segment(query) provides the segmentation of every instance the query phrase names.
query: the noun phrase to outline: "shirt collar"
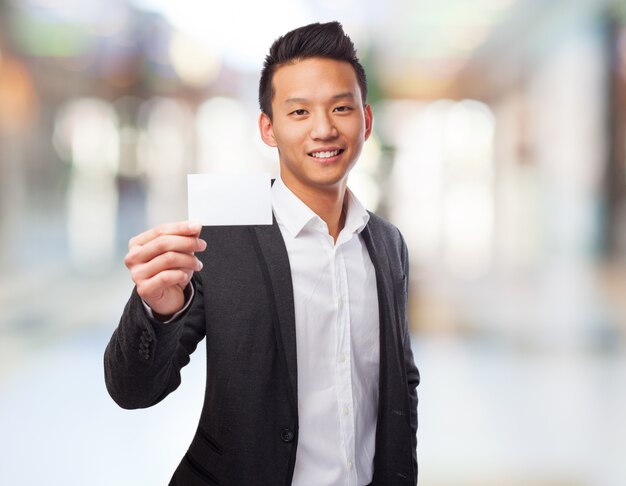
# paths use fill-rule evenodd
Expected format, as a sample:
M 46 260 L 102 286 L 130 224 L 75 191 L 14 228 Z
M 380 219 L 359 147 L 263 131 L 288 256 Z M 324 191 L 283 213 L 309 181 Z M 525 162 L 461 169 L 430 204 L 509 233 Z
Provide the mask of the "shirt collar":
M 279 176 L 272 186 L 272 206 L 276 219 L 285 227 L 292 237 L 296 238 L 303 229 L 308 224 L 312 221 L 322 221 L 316 213 L 314 212 L 302 201 L 286 186 Z M 351 191 L 347 189 L 346 194 L 347 204 L 346 221 L 342 232 L 359 233 L 365 228 L 369 219 L 369 214 L 361 203 Z

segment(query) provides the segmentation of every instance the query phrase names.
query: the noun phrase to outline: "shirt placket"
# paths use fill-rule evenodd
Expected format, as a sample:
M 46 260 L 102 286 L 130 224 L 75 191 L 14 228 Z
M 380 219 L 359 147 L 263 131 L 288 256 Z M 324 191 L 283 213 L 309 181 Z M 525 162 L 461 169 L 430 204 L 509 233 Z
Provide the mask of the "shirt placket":
M 350 486 L 356 485 L 356 477 L 354 451 L 354 440 L 355 436 L 354 423 L 354 414 L 351 375 L 350 318 L 348 296 L 348 288 L 346 266 L 342 246 L 334 247 L 333 256 L 334 286 L 336 303 L 337 319 L 336 331 L 337 335 L 336 371 L 340 424 L 346 460 L 346 467 L 348 480 L 346 484 Z

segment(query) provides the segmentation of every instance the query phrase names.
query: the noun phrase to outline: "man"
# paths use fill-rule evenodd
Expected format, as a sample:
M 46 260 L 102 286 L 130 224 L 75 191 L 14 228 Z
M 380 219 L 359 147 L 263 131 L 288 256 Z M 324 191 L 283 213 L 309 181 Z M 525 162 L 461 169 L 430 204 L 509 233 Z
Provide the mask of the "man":
M 186 222 L 162 225 L 132 238 L 126 262 L 136 286 L 105 354 L 106 385 L 113 399 L 124 408 L 148 407 L 160 401 L 180 384 L 180 372 L 199 342 L 206 337 L 207 377 L 204 405 L 196 435 L 172 479 L 170 485 L 365 486 L 416 485 L 417 479 L 416 445 L 418 372 L 413 362 L 406 319 L 408 260 L 405 244 L 397 228 L 365 210 L 347 187 L 348 176 L 372 130 L 372 110 L 366 103 L 366 80 L 352 43 L 337 22 L 300 27 L 275 41 L 265 62 L 259 88 L 261 138 L 279 151 L 280 177 L 272 186 L 273 226 L 204 227 Z

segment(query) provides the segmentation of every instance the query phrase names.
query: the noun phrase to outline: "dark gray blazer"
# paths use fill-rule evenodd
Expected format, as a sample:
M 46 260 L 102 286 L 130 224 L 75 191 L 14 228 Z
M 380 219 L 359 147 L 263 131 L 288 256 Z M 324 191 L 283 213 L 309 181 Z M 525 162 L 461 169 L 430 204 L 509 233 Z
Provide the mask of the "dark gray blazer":
M 286 486 L 291 484 L 298 440 L 297 381 L 295 325 L 292 283 L 288 256 L 280 230 L 275 222 L 269 226 L 203 227 L 202 236 L 209 248 L 198 255 L 204 265 L 202 270 L 194 275 L 195 297 L 188 311 L 173 323 L 163 324 L 149 319 L 135 290 L 106 349 L 104 359 L 106 384 L 111 397 L 122 407 L 130 409 L 148 407 L 159 402 L 180 385 L 180 369 L 187 364 L 198 343 L 206 336 L 207 360 L 205 400 L 197 431 L 188 450 L 173 476 L 170 485 Z M 380 317 L 380 383 L 373 486 L 415 485 L 417 481 L 416 441 L 417 417 L 417 388 L 420 378 L 412 356 L 406 318 L 408 271 L 408 258 L 405 244 L 397 228 L 371 213 L 370 221 L 362 233 L 376 272 Z

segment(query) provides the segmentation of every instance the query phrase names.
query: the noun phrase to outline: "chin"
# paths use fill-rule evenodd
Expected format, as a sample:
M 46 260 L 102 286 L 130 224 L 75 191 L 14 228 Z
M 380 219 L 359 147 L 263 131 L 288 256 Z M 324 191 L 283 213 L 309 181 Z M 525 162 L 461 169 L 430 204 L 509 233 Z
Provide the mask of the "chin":
M 341 186 L 342 184 L 347 183 L 347 176 L 343 176 L 339 177 L 320 178 L 311 182 L 315 185 L 321 188 L 325 188 L 329 189 Z

